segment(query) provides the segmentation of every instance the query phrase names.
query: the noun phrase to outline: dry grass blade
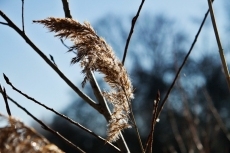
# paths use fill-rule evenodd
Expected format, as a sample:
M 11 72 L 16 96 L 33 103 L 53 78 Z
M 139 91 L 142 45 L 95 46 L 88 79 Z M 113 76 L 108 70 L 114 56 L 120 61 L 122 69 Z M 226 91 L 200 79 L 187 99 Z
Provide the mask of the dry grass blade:
M 35 22 L 40 23 L 46 26 L 51 31 L 56 32 L 58 37 L 63 38 L 68 38 L 74 42 L 72 49 L 77 50 L 77 56 L 72 59 L 71 63 L 73 64 L 79 61 L 83 69 L 82 72 L 85 76 L 85 77 L 82 83 L 83 88 L 87 81 L 91 79 L 91 71 L 96 71 L 104 74 L 104 80 L 108 83 L 112 90 L 113 91 L 107 92 L 103 92 L 103 96 L 110 102 L 113 104 L 113 111 L 109 122 L 108 129 L 108 141 L 111 142 L 116 141 L 119 137 L 119 132 L 124 129 L 130 127 L 128 120 L 128 116 L 130 112 L 129 102 L 133 97 L 133 88 L 131 82 L 127 73 L 121 62 L 116 58 L 113 52 L 111 47 L 101 38 L 97 35 L 89 23 L 80 24 L 79 22 L 72 19 L 52 18 L 52 17 L 44 20 L 34 21 Z
M 64 153 L 58 147 L 53 144 L 52 144 L 46 139 L 40 135 L 33 129 L 26 126 L 23 123 L 16 119 L 12 117 L 7 117 L 1 114 L 0 115 L 0 124 L 1 122 L 0 131 L 0 152 L 3 153 L 20 153 L 24 152 L 49 153 Z

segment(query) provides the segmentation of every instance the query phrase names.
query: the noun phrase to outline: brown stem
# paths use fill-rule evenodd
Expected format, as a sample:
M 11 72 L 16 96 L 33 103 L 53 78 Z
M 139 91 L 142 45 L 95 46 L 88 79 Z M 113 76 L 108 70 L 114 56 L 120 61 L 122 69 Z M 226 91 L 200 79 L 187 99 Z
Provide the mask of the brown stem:
M 72 18 L 69 7 L 68 0 L 62 0 L 63 8 L 65 15 L 66 18 Z
M 158 90 L 156 97 L 156 98 L 153 103 L 153 115 L 151 125 L 151 129 L 146 143 L 145 148 L 145 152 L 149 151 L 148 152 L 151 153 L 152 153 L 152 149 L 153 141 L 154 131 L 157 120 L 157 113 L 158 105 L 160 101 L 160 93 Z M 149 147 L 149 150 L 148 149 Z
M 123 66 L 125 62 L 125 61 L 128 48 L 130 40 L 134 30 L 135 24 L 138 18 L 143 5 L 145 1 L 146 0 L 142 0 L 141 4 L 140 5 L 136 15 L 133 17 L 130 30 L 129 35 L 126 42 L 124 53 L 122 61 Z
M 221 58 L 222 66 L 223 66 L 224 72 L 227 82 L 229 90 L 230 92 L 230 80 L 229 73 L 227 65 L 224 54 L 220 39 L 218 32 L 217 26 L 215 20 L 214 12 L 212 7 L 212 3 L 211 0 L 208 0 L 208 2 L 210 13 L 211 18 L 214 31 L 215 35 L 219 50 L 219 53 Z

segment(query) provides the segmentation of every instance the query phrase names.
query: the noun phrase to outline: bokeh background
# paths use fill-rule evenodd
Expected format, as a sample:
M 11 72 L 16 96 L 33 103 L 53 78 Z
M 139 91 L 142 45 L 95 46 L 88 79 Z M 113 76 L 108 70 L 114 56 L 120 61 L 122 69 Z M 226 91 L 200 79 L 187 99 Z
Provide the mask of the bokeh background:
M 210 17 L 208 16 L 202 31 L 177 83 L 172 92 L 156 127 L 154 141 L 154 151 L 159 152 L 203 152 L 230 152 L 230 138 L 229 134 L 230 124 L 230 115 L 229 90 L 223 73 Z M 144 5 L 135 27 L 133 36 L 131 40 L 125 65 L 133 82 L 135 89 L 135 99 L 133 103 L 134 110 L 144 143 L 149 133 L 153 101 L 158 89 L 161 93 L 162 100 L 173 79 L 178 68 L 181 64 L 193 41 L 204 15 L 208 9 L 207 1 L 194 0 L 190 2 L 181 0 L 171 1 L 146 1 Z M 41 102 L 69 116 L 101 136 L 106 136 L 106 123 L 103 117 L 82 101 L 78 95 L 71 90 L 68 86 L 36 53 L 14 30 L 7 26 L 0 24 L 0 72 L 6 74 L 12 83 L 21 90 Z M 136 13 L 141 1 L 108 1 L 104 0 L 96 1 L 69 0 L 70 10 L 73 18 L 81 22 L 89 21 L 97 33 L 104 38 L 113 48 L 118 58 L 122 59 L 123 52 L 131 24 L 132 18 Z M 70 61 L 74 54 L 67 53 L 68 49 L 61 43 L 60 39 L 54 37 L 54 33 L 51 33 L 41 25 L 33 24 L 32 21 L 49 17 L 65 17 L 61 0 L 37 1 L 31 0 L 24 2 L 24 13 L 25 31 L 27 35 L 47 56 L 52 55 L 60 70 L 73 82 L 80 88 L 83 77 L 78 64 L 71 66 Z M 0 84 L 5 87 L 8 94 L 26 108 L 33 114 L 63 134 L 84 149 L 92 153 L 92 148 L 98 152 L 105 152 L 109 150 L 103 143 L 98 144 L 95 139 L 59 118 L 15 92 L 6 84 L 2 76 L 0 76 Z M 230 60 L 229 54 L 230 16 L 230 4 L 229 0 L 215 1 L 213 5 L 217 24 L 227 62 Z M 26 124 L 32 126 L 67 152 L 72 152 L 70 148 L 50 134 L 42 130 L 39 125 L 20 109 L 10 103 L 11 112 Z M 0 0 L 0 8 L 18 27 L 22 28 L 21 13 L 21 0 L 14 1 Z M 130 129 L 124 133 L 132 152 L 139 152 L 134 130 Z M 4 102 L 0 97 L 0 112 L 6 114 Z M 100 75 L 96 75 L 102 89 L 107 89 Z M 83 91 L 94 98 L 88 85 Z M 194 135 L 199 137 L 201 148 L 194 139 Z M 177 137 L 181 135 L 182 141 L 178 141 Z M 70 46 L 71 42 L 66 40 L 65 43 Z M 6 22 L 1 17 L 0 22 Z M 221 125 L 217 120 L 221 118 Z M 217 111 L 217 116 L 213 111 Z

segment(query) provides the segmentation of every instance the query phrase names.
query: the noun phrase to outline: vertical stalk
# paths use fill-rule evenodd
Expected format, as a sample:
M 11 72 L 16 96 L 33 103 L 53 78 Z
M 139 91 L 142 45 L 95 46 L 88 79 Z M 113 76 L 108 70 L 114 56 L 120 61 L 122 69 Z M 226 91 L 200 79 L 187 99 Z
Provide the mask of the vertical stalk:
M 227 65 L 224 54 L 220 39 L 218 32 L 218 30 L 215 20 L 214 12 L 212 7 L 212 3 L 211 0 L 208 0 L 208 2 L 210 13 L 211 18 L 214 31 L 215 35 L 219 50 L 219 52 L 222 64 L 224 71 L 224 72 L 227 82 L 229 90 L 230 92 L 230 82 L 229 73 Z

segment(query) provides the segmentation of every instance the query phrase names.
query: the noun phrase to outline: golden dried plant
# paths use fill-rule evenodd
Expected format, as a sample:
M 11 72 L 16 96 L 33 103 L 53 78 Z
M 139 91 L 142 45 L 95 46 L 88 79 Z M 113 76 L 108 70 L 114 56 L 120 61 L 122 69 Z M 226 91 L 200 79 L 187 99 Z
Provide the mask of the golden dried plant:
M 119 134 L 120 130 L 131 127 L 129 123 L 130 101 L 134 98 L 133 93 L 133 87 L 130 80 L 126 70 L 123 65 L 116 57 L 111 47 L 106 43 L 104 39 L 98 36 L 88 22 L 81 24 L 79 22 L 69 18 L 53 18 L 51 17 L 43 20 L 34 21 L 34 22 L 43 24 L 51 31 L 57 33 L 56 36 L 63 38 L 69 38 L 74 44 L 71 48 L 71 50 L 77 50 L 76 56 L 71 61 L 72 65 L 73 64 L 79 61 L 83 69 L 82 71 L 85 76 L 82 84 L 83 88 L 85 84 L 90 78 L 90 72 L 95 71 L 104 74 L 104 81 L 111 87 L 111 91 L 101 93 L 113 105 L 113 109 L 108 126 L 108 136 L 107 140 L 110 142 L 114 142 L 119 138 Z
M 12 117 L 7 117 L 1 114 L 0 115 L 0 153 L 21 153 L 25 152 L 30 153 L 30 152 L 37 153 L 63 153 L 56 145 L 52 144 L 46 139 L 40 135 L 33 129 L 26 126 L 20 121 Z

